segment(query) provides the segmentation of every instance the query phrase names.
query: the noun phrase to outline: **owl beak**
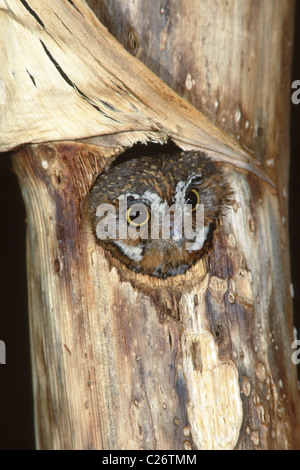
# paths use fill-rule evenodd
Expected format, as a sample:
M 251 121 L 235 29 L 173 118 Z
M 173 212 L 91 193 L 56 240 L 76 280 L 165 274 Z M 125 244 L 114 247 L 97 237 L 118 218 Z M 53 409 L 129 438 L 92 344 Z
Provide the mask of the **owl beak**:
M 182 227 L 178 228 L 176 224 L 175 225 L 174 217 L 171 216 L 170 219 L 170 237 L 171 241 L 175 244 L 180 248 L 182 247 Z
M 172 240 L 180 249 L 182 246 L 182 238 L 178 239 L 177 239 L 173 237 L 172 236 Z

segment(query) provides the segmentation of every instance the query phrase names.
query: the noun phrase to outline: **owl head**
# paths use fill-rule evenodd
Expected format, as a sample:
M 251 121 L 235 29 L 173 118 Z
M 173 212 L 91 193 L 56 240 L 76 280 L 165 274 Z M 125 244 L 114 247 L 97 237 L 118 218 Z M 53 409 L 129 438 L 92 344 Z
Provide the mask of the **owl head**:
M 163 278 L 185 273 L 207 250 L 211 236 L 217 222 L 230 204 L 232 197 L 232 191 L 223 174 L 203 152 L 184 152 L 180 151 L 172 155 L 161 154 L 136 158 L 113 165 L 97 177 L 89 196 L 89 211 L 91 215 L 91 221 L 98 243 L 129 268 L 137 272 Z

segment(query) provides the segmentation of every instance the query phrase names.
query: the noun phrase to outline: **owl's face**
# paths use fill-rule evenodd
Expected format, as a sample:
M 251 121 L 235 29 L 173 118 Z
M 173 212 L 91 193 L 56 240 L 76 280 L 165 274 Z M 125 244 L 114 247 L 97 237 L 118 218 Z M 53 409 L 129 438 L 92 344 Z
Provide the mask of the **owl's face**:
M 98 243 L 128 267 L 134 271 L 163 278 L 185 273 L 204 253 L 213 230 L 217 221 L 230 203 L 232 193 L 223 175 L 209 159 L 202 152 L 179 152 L 174 155 L 163 154 L 138 158 L 114 165 L 98 176 L 91 191 L 89 200 L 92 224 Z

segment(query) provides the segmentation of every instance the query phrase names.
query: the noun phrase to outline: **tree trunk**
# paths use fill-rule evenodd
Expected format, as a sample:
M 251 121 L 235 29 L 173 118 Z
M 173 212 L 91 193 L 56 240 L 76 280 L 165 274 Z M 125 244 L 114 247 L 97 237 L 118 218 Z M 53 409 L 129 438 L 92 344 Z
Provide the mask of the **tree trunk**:
M 295 366 L 291 362 L 293 334 L 287 214 L 289 105 L 293 2 L 286 0 L 207 1 L 152 2 L 94 1 L 88 2 L 109 30 L 136 58 L 126 53 L 80 1 L 56 3 L 55 13 L 42 2 L 31 0 L 26 6 L 13 2 L 1 12 L 5 35 L 0 41 L 16 45 L 6 66 L 8 92 L 2 116 L 1 147 L 3 151 L 28 142 L 12 157 L 26 203 L 28 231 L 27 244 L 29 301 L 37 444 L 42 449 L 299 449 L 299 399 Z M 106 254 L 96 243 L 86 215 L 86 199 L 95 178 L 110 159 L 138 141 L 165 142 L 171 138 L 181 149 L 203 149 L 222 168 L 236 195 L 233 206 L 214 235 L 209 265 L 204 258 L 184 274 L 162 280 L 134 273 Z M 20 38 L 33 49 L 23 57 Z M 145 67 L 139 60 L 161 77 L 182 99 Z M 20 107 L 13 129 L 14 102 Z M 34 104 L 28 103 L 23 86 Z

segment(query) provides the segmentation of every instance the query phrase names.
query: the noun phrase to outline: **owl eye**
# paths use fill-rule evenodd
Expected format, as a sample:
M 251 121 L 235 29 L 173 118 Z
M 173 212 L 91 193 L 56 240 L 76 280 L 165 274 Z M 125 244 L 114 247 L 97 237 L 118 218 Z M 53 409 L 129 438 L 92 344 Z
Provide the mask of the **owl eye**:
M 133 204 L 132 206 L 128 208 L 126 214 L 127 223 L 135 227 L 141 227 L 145 225 L 146 225 L 150 218 L 150 213 L 148 209 L 145 205 L 141 204 Z
M 192 189 L 187 193 L 186 200 L 185 204 L 189 204 L 192 205 L 192 211 L 195 211 L 198 207 L 200 203 L 200 197 L 199 193 L 196 189 Z

